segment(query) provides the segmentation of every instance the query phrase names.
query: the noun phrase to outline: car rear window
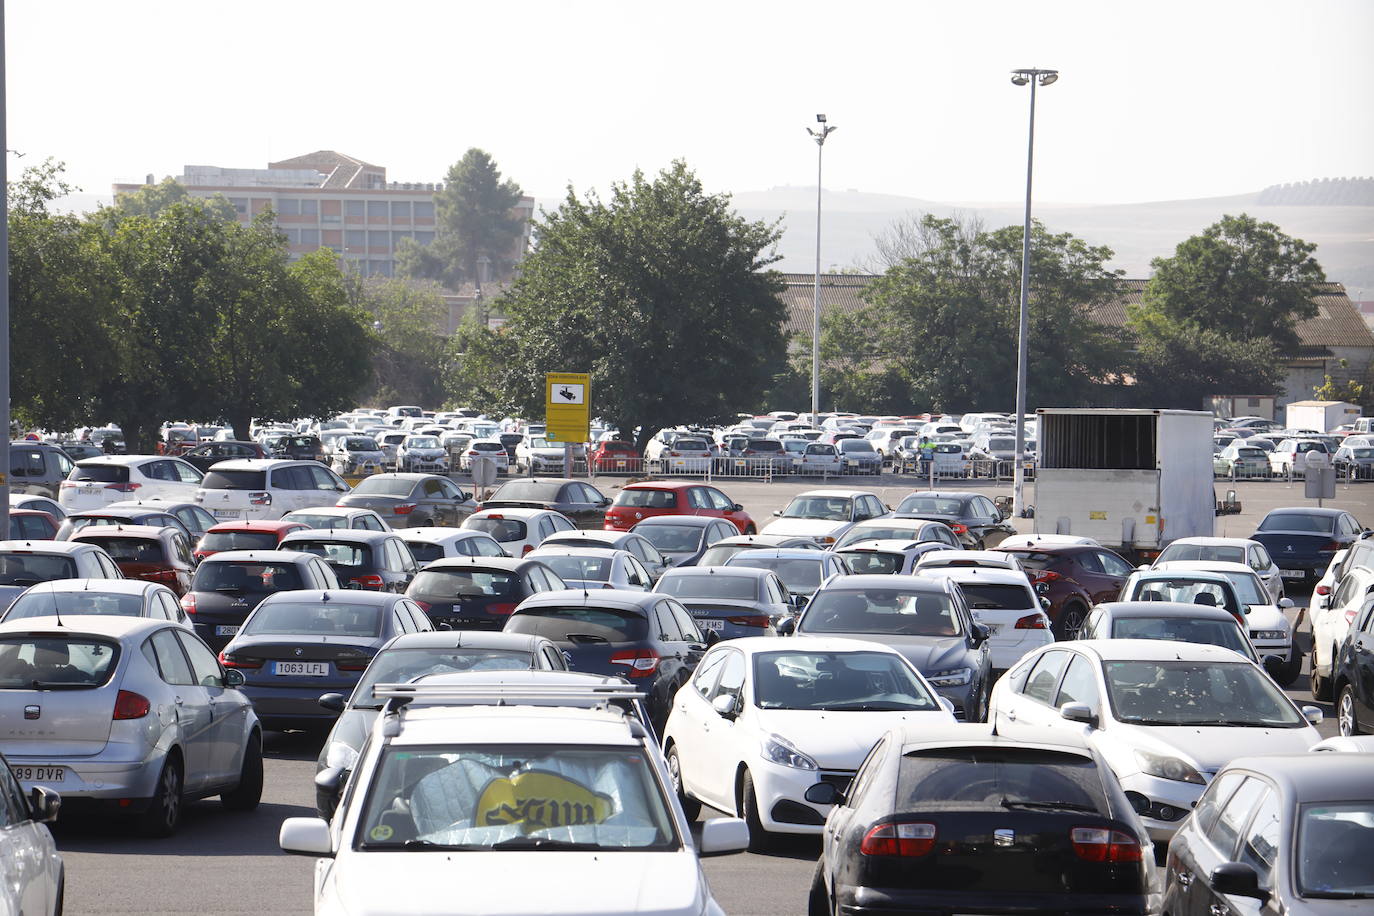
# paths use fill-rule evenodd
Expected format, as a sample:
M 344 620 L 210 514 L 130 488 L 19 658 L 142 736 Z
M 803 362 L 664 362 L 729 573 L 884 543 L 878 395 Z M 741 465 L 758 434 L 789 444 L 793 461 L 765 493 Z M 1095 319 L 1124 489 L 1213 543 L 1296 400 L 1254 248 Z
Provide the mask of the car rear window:
M 109 483 L 128 483 L 130 474 L 129 466 L 124 465 L 100 464 L 92 464 L 88 465 L 84 463 L 77 465 L 70 475 L 69 479 L 75 481 L 85 481 Z
M 1038 570 L 1048 569 L 1058 561 L 1060 557 L 1052 554 L 1027 551 L 1005 551 L 1017 557 L 1023 569 Z
M 779 441 L 768 439 L 750 439 L 747 447 L 755 451 L 762 452 L 778 452 L 783 450 L 781 443 Z
M 4 621 L 43 616 L 69 615 L 141 616 L 143 607 L 143 598 L 140 594 L 120 593 L 103 593 L 97 590 L 59 591 L 31 589 L 18 597 L 3 616 Z
M 417 574 L 407 593 L 411 597 L 422 601 L 431 600 L 449 601 L 456 598 L 473 597 L 515 597 L 517 578 L 513 573 L 499 570 L 487 570 L 463 567 L 424 570 Z
M 957 499 L 923 496 L 908 496 L 898 506 L 897 511 L 903 513 L 935 514 L 959 517 L 963 514 L 964 504 L 962 500 Z
M 560 578 L 566 581 L 570 580 L 609 581 L 612 570 L 612 563 L 609 558 L 585 556 L 541 556 L 539 560 L 555 571 Z
M 773 571 L 790 591 L 809 594 L 820 586 L 823 563 L 820 559 L 806 559 L 764 556 L 754 556 L 755 551 L 745 551 L 728 559 L 727 565 L 766 569 Z
M 749 576 L 709 573 L 700 575 L 672 575 L 662 578 L 656 590 L 680 598 L 714 598 L 748 600 L 758 600 L 758 580 Z
M 899 588 L 888 589 L 866 588 L 821 591 L 811 600 L 799 624 L 799 630 L 808 633 L 863 633 L 920 636 L 952 636 L 960 634 L 960 626 L 948 595 L 942 592 L 913 591 Z
M 26 635 L 0 639 L 0 689 L 28 689 L 41 688 L 72 689 L 100 687 L 109 681 L 117 665 L 119 650 L 117 645 L 106 641 L 77 637 L 47 637 Z
M 213 468 L 206 473 L 201 487 L 208 489 L 247 490 L 260 491 L 265 489 L 265 472 L 261 470 L 218 470 Z
M 835 444 L 838 449 L 841 453 L 875 452 L 871 442 L 865 439 L 842 439 Z
M 11 554 L 0 555 L 0 585 L 19 585 L 24 586 L 59 579 L 76 577 L 75 563 L 71 557 L 63 555 L 25 554 Z
M 505 451 L 505 447 L 499 442 L 474 442 L 469 445 L 472 450 L 490 452 L 501 452 Z
M 383 607 L 376 605 L 359 605 L 337 600 L 327 602 L 299 603 L 287 601 L 260 605 L 243 626 L 241 633 L 245 635 L 327 635 L 357 637 L 374 637 L 380 635 Z
M 351 705 L 357 708 L 380 708 L 383 703 L 372 696 L 372 687 L 377 684 L 403 683 L 418 677 L 472 671 L 494 671 L 527 670 L 532 667 L 532 654 L 523 650 L 464 647 L 416 647 L 412 648 L 393 648 L 378 654 L 366 671 L 354 692 Z
M 539 635 L 554 640 L 577 643 L 596 642 L 637 642 L 647 638 L 648 629 L 645 617 L 637 610 L 586 605 L 569 607 L 547 606 L 518 609 L 505 626 L 505 632 Z
M 95 544 L 101 547 L 117 562 L 161 564 L 166 562 L 162 543 L 159 539 L 129 537 L 116 534 L 104 535 L 98 533 L 99 529 L 111 526 L 93 526 L 86 531 L 96 531 L 96 534 L 86 534 L 81 537 L 82 542 Z
M 1258 530 L 1267 531 L 1310 532 L 1328 535 L 1333 530 L 1334 516 L 1317 515 L 1288 512 L 1271 512 L 1260 524 Z
M 489 517 L 471 517 L 463 524 L 466 528 L 485 532 L 499 542 L 517 542 L 525 540 L 528 528 L 524 521 L 518 519 Z
M 621 491 L 614 501 L 614 505 L 618 507 L 668 509 L 676 506 L 676 491 L 643 488 L 627 489 Z
M 1098 770 L 1092 758 L 1046 750 L 1000 747 L 996 748 L 943 748 L 911 751 L 903 756 L 898 774 L 897 810 L 961 809 L 974 808 L 1004 811 L 1018 806 L 1062 806 L 1069 811 L 1078 808 L 1104 815 L 1110 811 Z
M 559 483 L 551 483 L 532 480 L 521 480 L 510 482 L 500 487 L 492 496 L 491 500 L 515 500 L 545 502 L 551 502 L 556 501 L 563 485 Z
M 685 451 L 689 450 L 696 451 L 704 451 L 708 449 L 706 442 L 700 439 L 680 438 L 673 443 L 672 450 Z M 774 450 L 770 447 L 759 449 L 761 450 Z
M 349 450 L 358 451 L 378 451 L 379 448 L 376 442 L 371 438 L 353 437 L 345 439 L 344 447 Z
M 900 571 L 905 559 L 902 554 L 873 551 L 855 551 L 839 553 L 841 558 L 853 574 L 894 574 Z
M 371 565 L 371 548 L 365 545 L 343 542 L 335 542 L 324 539 L 317 540 L 297 540 L 283 546 L 283 549 L 313 553 L 323 558 L 333 566 L 353 568 L 362 568 Z
M 198 566 L 191 588 L 196 591 L 222 591 L 233 594 L 262 593 L 300 589 L 304 587 L 300 572 L 294 564 L 248 561 L 216 561 L 212 558 Z
M 227 531 L 225 532 L 209 532 L 202 536 L 197 549 L 206 550 L 221 551 L 245 549 L 275 549 L 279 540 L 275 533 L 262 531 Z
M 698 526 L 663 524 L 655 525 L 646 524 L 636 527 L 636 533 L 641 534 L 658 550 L 664 552 L 678 552 L 693 553 L 701 548 L 706 528 Z
M 1159 557 L 1159 562 L 1178 561 L 1202 561 L 1245 562 L 1245 548 L 1240 546 L 1222 546 L 1174 543 L 1168 546 Z
M 973 609 L 998 610 L 1025 610 L 1035 608 L 1037 603 L 1028 586 L 990 583 L 961 582 L 960 585 L 966 597 L 969 607 Z

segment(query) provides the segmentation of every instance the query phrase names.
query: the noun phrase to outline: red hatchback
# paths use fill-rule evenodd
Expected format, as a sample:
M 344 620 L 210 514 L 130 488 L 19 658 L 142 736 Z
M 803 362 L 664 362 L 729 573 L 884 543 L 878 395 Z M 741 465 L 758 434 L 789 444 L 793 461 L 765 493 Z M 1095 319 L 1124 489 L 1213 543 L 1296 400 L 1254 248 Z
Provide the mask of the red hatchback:
M 298 522 L 275 520 L 247 520 L 217 523 L 209 528 L 195 547 L 194 555 L 198 561 L 219 551 L 252 549 L 275 550 L 282 539 L 292 532 L 308 529 L 308 525 Z
M 685 481 L 657 481 L 629 484 L 622 489 L 606 513 L 604 528 L 608 530 L 627 531 L 647 517 L 663 515 L 684 515 L 717 517 L 729 520 L 744 534 L 756 534 L 757 530 L 754 522 L 740 504 L 736 503 L 715 487 L 700 483 Z
M 622 440 L 605 440 L 596 444 L 588 456 L 588 460 L 596 473 L 617 473 L 638 474 L 643 472 L 644 466 L 642 456 L 633 444 Z
M 189 590 L 195 565 L 185 533 L 174 528 L 137 525 L 93 525 L 71 534 L 70 541 L 92 543 L 104 549 L 114 561 L 126 578 L 143 580 L 167 586 L 179 598 Z

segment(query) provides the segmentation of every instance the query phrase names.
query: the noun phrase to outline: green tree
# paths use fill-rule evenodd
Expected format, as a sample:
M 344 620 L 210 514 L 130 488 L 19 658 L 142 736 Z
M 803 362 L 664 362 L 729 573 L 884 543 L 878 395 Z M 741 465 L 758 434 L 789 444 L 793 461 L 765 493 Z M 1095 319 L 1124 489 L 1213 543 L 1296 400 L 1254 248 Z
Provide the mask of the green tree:
M 1351 370 L 1346 360 L 1342 359 L 1339 363 L 1339 370 L 1336 376 L 1326 374 L 1323 385 L 1314 389 L 1313 396 L 1315 400 L 1343 401 L 1359 405 L 1367 413 L 1374 412 L 1374 363 L 1370 364 L 1362 374 L 1362 380 L 1355 371 Z
M 1133 401 L 1140 406 L 1203 410 L 1208 396 L 1227 393 L 1265 394 L 1278 392 L 1283 378 L 1282 362 L 1272 341 L 1263 338 L 1242 339 L 1190 322 L 1174 322 L 1152 311 L 1141 309 L 1132 314 L 1131 323 L 1137 346 L 1132 362 L 1135 381 Z
M 448 314 L 438 283 L 376 277 L 364 279 L 355 276 L 349 279 L 353 300 L 367 315 L 367 320 L 375 330 L 375 346 L 367 400 L 383 403 L 436 405 L 444 400 L 444 369 L 447 350 L 444 332 L 447 328 Z
M 172 205 L 194 199 L 184 185 L 170 176 L 164 178 L 160 183 L 146 185 L 136 191 L 118 194 L 114 200 L 114 206 L 121 214 L 154 217 Z M 219 194 L 205 200 L 204 206 L 224 220 L 236 220 L 236 212 L 227 199 Z
M 1321 267 L 1311 255 L 1317 246 L 1286 235 L 1275 225 L 1244 214 L 1226 217 L 1179 244 L 1173 256 L 1152 261 L 1154 272 L 1144 294 L 1142 309 L 1159 314 L 1176 325 L 1209 328 L 1235 340 L 1264 339 L 1272 341 L 1280 353 L 1292 354 L 1297 346 L 1295 321 L 1317 315 L 1314 299 L 1317 284 L 1326 281 Z
M 766 269 L 779 234 L 778 226 L 747 222 L 732 212 L 728 195 L 709 195 L 685 163 L 678 161 L 651 180 L 638 171 L 629 182 L 613 184 L 608 202 L 593 193 L 580 200 L 571 188 L 559 210 L 545 215 L 539 227 L 540 245 L 525 261 L 513 288 L 498 302 L 510 319 L 499 333 L 476 327 L 460 335 L 456 390 L 485 390 L 496 406 L 514 408 L 526 416 L 543 415 L 545 372 L 588 371 L 592 376 L 592 411 L 630 436 L 637 427 L 641 446 L 662 426 L 684 422 L 719 423 L 756 406 L 783 363 L 781 281 Z
M 436 280 L 451 288 L 456 288 L 464 281 L 505 278 L 509 275 L 514 261 L 512 253 L 524 230 L 524 220 L 513 213 L 523 194 L 520 186 L 510 179 L 504 180 L 492 157 L 482 149 L 472 148 L 447 171 L 443 189 L 436 193 L 436 237 L 431 245 L 425 247 L 407 239 L 398 251 L 398 273 L 408 278 Z M 487 264 L 486 278 L 479 275 L 479 266 L 485 257 Z

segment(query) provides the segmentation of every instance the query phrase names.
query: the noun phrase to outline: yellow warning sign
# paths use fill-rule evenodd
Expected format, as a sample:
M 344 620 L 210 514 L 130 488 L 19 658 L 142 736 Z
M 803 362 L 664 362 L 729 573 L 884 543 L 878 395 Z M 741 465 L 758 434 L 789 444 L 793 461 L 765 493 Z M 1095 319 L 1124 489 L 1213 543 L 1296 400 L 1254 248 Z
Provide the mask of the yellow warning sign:
M 582 443 L 589 439 L 590 408 L 590 378 L 589 374 L 567 373 L 547 373 L 546 378 L 546 438 L 554 442 Z

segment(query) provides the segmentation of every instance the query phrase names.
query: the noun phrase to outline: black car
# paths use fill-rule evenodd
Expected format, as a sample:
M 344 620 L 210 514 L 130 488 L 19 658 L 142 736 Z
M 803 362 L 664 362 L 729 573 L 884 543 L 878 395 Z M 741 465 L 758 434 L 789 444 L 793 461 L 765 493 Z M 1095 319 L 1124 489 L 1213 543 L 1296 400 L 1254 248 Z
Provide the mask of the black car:
M 1338 724 L 1341 736 L 1351 736 L 1374 731 L 1374 596 L 1366 599 L 1340 649 L 1334 664 L 1335 676 L 1333 686 Z
M 265 448 L 257 442 L 228 440 L 203 443 L 179 456 L 203 472 L 207 471 L 215 463 L 232 458 L 236 459 L 240 458 L 259 459 L 271 457 Z
M 1323 575 L 1335 553 L 1348 547 L 1366 530 L 1350 513 L 1339 509 L 1300 506 L 1272 509 L 1262 520 L 1250 538 L 1264 545 L 1285 580 L 1314 581 Z
M 1286 914 L 1292 916 L 1368 913 L 1374 906 L 1374 805 L 1371 795 L 1368 753 L 1307 753 L 1235 759 L 1213 778 L 1207 790 L 1170 842 L 1165 873 L 1164 912 L 1174 914 Z
M 294 551 L 260 550 L 230 550 L 217 552 L 201 561 L 196 570 L 190 588 L 181 600 L 182 607 L 190 616 L 195 633 L 214 650 L 222 649 L 238 631 L 250 612 L 266 597 L 277 592 L 307 589 L 338 589 L 338 580 L 332 569 L 317 556 Z
M 393 529 L 439 526 L 457 527 L 477 508 L 470 495 L 447 477 L 438 474 L 388 472 L 367 477 L 337 501 L 337 506 L 369 509 L 374 511 Z
M 165 502 L 157 500 L 136 500 L 120 500 L 105 506 L 105 510 L 133 508 L 155 510 L 168 513 L 178 519 L 189 533 L 193 544 L 203 537 L 211 527 L 219 523 L 215 516 L 198 503 L 188 502 Z
M 649 715 L 656 732 L 661 733 L 677 690 L 687 683 L 708 645 L 688 610 L 678 600 L 661 594 L 620 590 L 569 590 L 540 593 L 519 604 L 503 631 L 548 637 L 568 656 L 572 670 L 622 676 L 644 691 Z
M 406 592 L 426 613 L 436 628 L 491 631 L 501 629 L 519 604 L 527 598 L 542 592 L 565 589 L 566 585 L 553 570 L 538 560 L 482 556 L 438 559 L 428 564 L 418 573 Z
M 306 530 L 288 534 L 279 544 L 279 549 L 312 553 L 322 557 L 333 569 L 342 588 L 404 593 L 413 580 L 419 568 L 407 544 L 393 532 L 380 532 L 356 529 L 334 529 L 327 531 Z
M 536 508 L 557 511 L 569 518 L 581 529 L 602 530 L 605 519 L 606 510 L 611 504 L 611 499 L 589 484 L 565 478 L 530 478 L 513 480 L 504 484 L 489 498 L 480 504 L 480 509 L 513 508 Z
M 721 540 L 739 534 L 738 528 L 729 520 L 708 516 L 657 515 L 648 517 L 636 524 L 631 531 L 644 537 L 677 568 L 696 565 L 708 547 Z
M 942 521 L 949 525 L 969 549 L 983 549 L 995 547 L 1008 537 L 1017 533 L 1015 529 L 1007 520 L 1010 514 L 1001 509 L 988 497 L 980 493 L 948 491 L 918 491 L 907 495 L 896 508 L 894 514 L 899 517 L 920 518 Z
M 889 731 L 874 747 L 848 787 L 818 781 L 804 795 L 811 804 L 831 804 L 808 904 L 808 914 L 907 913 L 1148 914 L 1155 867 L 1149 837 L 1105 761 L 1079 738 L 1061 731 L 1046 745 L 998 738 L 986 724 Z
M 319 437 L 312 435 L 289 435 L 282 438 L 275 443 L 272 449 L 272 457 L 299 460 L 317 460 L 323 462 L 328 461 L 322 441 Z

